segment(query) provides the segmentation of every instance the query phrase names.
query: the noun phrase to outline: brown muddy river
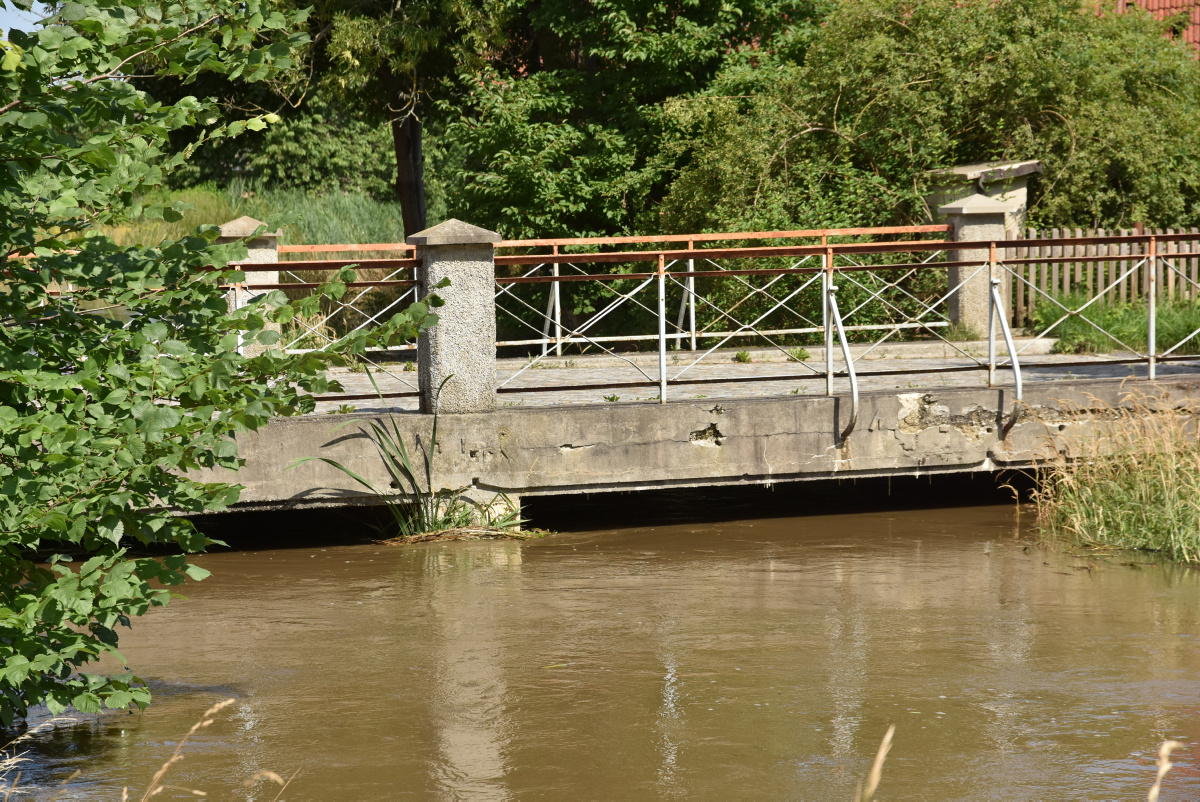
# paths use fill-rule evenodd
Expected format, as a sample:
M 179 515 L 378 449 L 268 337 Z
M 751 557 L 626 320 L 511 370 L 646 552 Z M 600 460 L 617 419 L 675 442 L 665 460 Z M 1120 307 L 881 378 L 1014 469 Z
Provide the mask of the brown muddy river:
M 1159 742 L 1169 737 L 1189 742 L 1166 781 L 1163 799 L 1200 799 L 1196 743 L 1200 738 L 1200 573 L 1162 565 L 1129 566 L 1022 547 L 1013 505 L 831 515 L 568 533 L 533 542 L 479 542 L 411 547 L 351 546 L 217 554 L 200 560 L 215 576 L 137 623 L 121 644 L 132 669 L 154 685 L 156 702 L 143 714 L 81 717 L 33 739 L 21 782 L 35 798 L 49 798 L 76 768 L 65 799 L 119 799 L 124 785 L 139 799 L 151 776 L 202 711 L 220 699 L 236 698 L 215 725 L 191 739 L 168 779 L 175 787 L 204 789 L 212 799 L 273 799 L 277 788 L 241 786 L 259 768 L 295 776 L 283 799 L 645 799 L 678 797 L 850 800 L 890 723 L 897 731 L 879 790 L 879 799 L 1145 799 Z M 157 798 L 191 798 L 181 789 Z

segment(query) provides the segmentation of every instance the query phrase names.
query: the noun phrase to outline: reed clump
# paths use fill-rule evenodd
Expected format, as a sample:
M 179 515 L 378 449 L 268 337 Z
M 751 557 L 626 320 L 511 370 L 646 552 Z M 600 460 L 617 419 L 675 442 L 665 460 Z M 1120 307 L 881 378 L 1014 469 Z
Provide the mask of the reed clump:
M 1038 527 L 1043 535 L 1063 539 L 1080 546 L 1157 551 L 1173 560 L 1195 564 L 1200 563 L 1200 448 L 1196 423 L 1200 415 L 1200 401 L 1173 401 L 1166 393 L 1158 397 L 1131 393 L 1119 407 L 1097 401 L 1072 411 L 1096 428 L 1093 436 L 1078 439 L 1067 452 L 1057 450 L 1038 466 L 1042 482 L 1034 493 Z

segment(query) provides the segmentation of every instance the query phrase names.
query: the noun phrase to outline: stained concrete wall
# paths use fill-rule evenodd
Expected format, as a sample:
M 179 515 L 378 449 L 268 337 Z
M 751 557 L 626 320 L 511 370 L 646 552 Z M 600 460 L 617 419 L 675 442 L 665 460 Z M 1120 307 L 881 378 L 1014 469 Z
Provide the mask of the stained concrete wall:
M 1131 388 L 1130 382 L 1110 381 L 1051 382 L 1026 388 L 1026 405 L 1014 424 L 1012 390 L 951 388 L 863 396 L 858 427 L 841 449 L 834 436 L 845 425 L 849 412 L 846 399 L 796 397 L 651 404 L 634 403 L 540 409 L 503 409 L 491 413 L 441 416 L 435 468 L 439 487 L 463 489 L 478 497 L 496 490 L 518 495 L 792 481 L 840 476 L 904 475 L 1025 468 L 1049 448 L 1066 448 L 1077 438 L 1095 436 L 1095 419 L 1071 409 L 1071 405 L 1118 404 Z M 204 477 L 243 483 L 242 505 L 286 506 L 369 502 L 365 491 L 335 469 L 316 460 L 285 471 L 294 459 L 318 455 L 336 459 L 385 488 L 388 481 L 363 423 L 345 426 L 345 415 L 276 420 L 259 432 L 239 438 L 246 465 L 239 474 L 209 473 Z M 431 416 L 411 414 L 396 416 L 410 446 L 428 442 Z M 1200 395 L 1199 380 L 1136 384 L 1139 389 L 1162 388 L 1178 401 Z

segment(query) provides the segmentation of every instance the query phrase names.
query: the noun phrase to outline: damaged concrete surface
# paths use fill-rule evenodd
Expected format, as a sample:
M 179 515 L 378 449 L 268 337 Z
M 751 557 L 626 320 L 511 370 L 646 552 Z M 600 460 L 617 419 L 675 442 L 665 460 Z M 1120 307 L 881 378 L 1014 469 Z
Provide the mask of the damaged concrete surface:
M 1027 388 L 1024 405 L 1014 402 L 1011 389 L 943 388 L 918 392 L 883 392 L 862 396 L 858 428 L 840 445 L 836 438 L 850 417 L 849 402 L 845 397 L 750 398 L 735 400 L 581 406 L 546 409 L 502 409 L 488 413 L 441 416 L 434 469 L 436 485 L 481 495 L 498 491 L 521 495 L 792 481 L 843 476 L 913 475 L 940 472 L 987 471 L 1029 467 L 1042 455 L 1069 447 L 1076 439 L 1092 437 L 1104 405 L 1119 404 L 1131 391 L 1168 394 L 1173 403 L 1200 396 L 1200 378 L 1157 382 L 1104 380 L 1037 384 Z M 287 470 L 296 459 L 321 456 L 339 461 L 383 488 L 389 481 L 370 438 L 367 418 L 329 415 L 277 420 L 261 431 L 238 439 L 246 465 L 236 476 L 220 471 L 196 475 L 207 480 L 236 481 L 244 485 L 241 506 L 325 505 L 369 502 L 371 496 L 332 466 L 314 460 Z M 411 452 L 428 448 L 432 417 L 408 413 L 394 416 Z

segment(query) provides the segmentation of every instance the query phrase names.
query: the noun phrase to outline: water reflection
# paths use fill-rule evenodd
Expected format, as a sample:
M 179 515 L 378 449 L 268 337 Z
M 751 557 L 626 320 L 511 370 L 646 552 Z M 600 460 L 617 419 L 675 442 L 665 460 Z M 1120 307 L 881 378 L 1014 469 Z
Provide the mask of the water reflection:
M 506 784 L 505 750 L 510 736 L 504 673 L 507 660 L 503 628 L 505 608 L 520 602 L 521 545 L 517 543 L 489 543 L 485 549 L 464 550 L 447 548 L 425 552 L 425 567 L 413 595 L 432 612 L 435 647 L 434 688 L 427 709 L 437 739 L 439 758 L 433 770 L 439 797 L 454 799 L 502 800 L 510 797 Z
M 50 790 L 76 767 L 85 772 L 64 799 L 119 798 L 123 784 L 140 789 L 201 711 L 220 698 L 235 696 L 235 712 L 192 741 L 174 782 L 208 791 L 211 798 L 245 798 L 241 782 L 260 768 L 298 776 L 288 796 L 295 799 L 389 799 L 403 793 L 432 799 L 743 797 L 849 799 L 890 723 L 898 728 L 880 792 L 891 798 L 1134 798 L 1143 795 L 1153 776 L 1153 753 L 1164 736 L 1194 742 L 1200 735 L 1200 650 L 1199 573 L 1160 565 L 1133 567 L 1042 551 L 1014 541 L 1011 506 L 778 519 L 567 534 L 527 543 L 452 543 L 404 549 L 369 546 L 215 555 L 203 560 L 215 577 L 189 591 L 189 598 L 143 619 L 121 646 L 136 671 L 156 682 L 156 704 L 143 716 L 106 715 L 36 740 L 24 780 Z M 1187 750 L 1168 779 L 1164 799 L 1200 797 L 1195 755 Z

